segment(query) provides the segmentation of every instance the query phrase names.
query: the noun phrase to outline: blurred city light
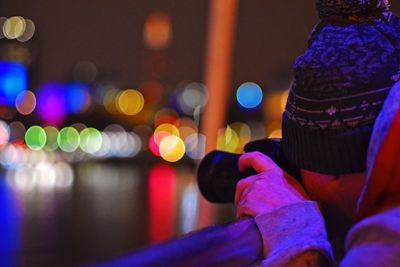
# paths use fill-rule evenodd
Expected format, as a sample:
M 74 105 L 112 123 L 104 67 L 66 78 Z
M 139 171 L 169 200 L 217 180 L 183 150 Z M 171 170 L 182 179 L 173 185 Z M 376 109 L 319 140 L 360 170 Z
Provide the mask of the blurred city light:
M 101 134 L 97 129 L 93 128 L 86 128 L 80 132 L 80 146 L 83 151 L 90 154 L 93 154 L 100 150 L 102 145 L 102 141 L 103 139 Z
M 172 25 L 170 17 L 166 13 L 159 11 L 154 11 L 147 17 L 145 22 L 144 29 L 144 41 L 147 46 L 152 49 L 159 50 L 167 47 L 171 43 L 172 39 Z
M 149 241 L 153 243 L 170 237 L 173 232 L 174 222 L 177 210 L 176 199 L 176 171 L 169 165 L 160 163 L 152 167 L 149 172 L 148 181 L 148 195 L 149 231 Z
M 18 62 L 6 61 L 0 61 L 0 104 L 4 104 L 8 105 L 13 106 L 15 105 L 15 101 L 19 93 L 25 90 L 27 90 L 27 86 L 28 82 L 27 73 L 26 69 L 24 65 Z
M 77 130 L 75 128 L 71 127 L 64 127 L 64 128 L 60 130 L 58 134 L 57 141 L 59 148 L 65 152 L 73 152 L 78 148 L 80 143 L 79 134 Z
M 47 137 L 45 146 L 47 150 L 53 151 L 57 149 L 58 148 L 58 144 L 57 140 L 59 131 L 58 130 L 56 127 L 52 126 L 47 126 L 43 128 L 46 133 L 46 135 Z
M 248 109 L 254 108 L 258 106 L 259 106 L 262 101 L 263 97 L 263 93 L 261 87 L 255 83 L 251 82 L 246 82 L 239 86 L 236 95 L 238 101 L 241 106 Z
M 185 145 L 184 143 L 179 137 L 174 135 L 171 135 L 166 137 L 160 142 L 159 147 L 160 154 L 163 159 L 169 162 L 176 162 L 178 161 L 184 156 L 185 152 Z
M 23 115 L 27 115 L 31 114 L 34 110 L 36 106 L 36 97 L 33 92 L 29 91 L 21 91 L 16 98 L 15 102 L 15 106 L 19 113 Z
M 4 22 L 3 27 L 3 33 L 6 38 L 10 39 L 14 39 L 18 38 L 24 34 L 26 26 L 26 22 L 25 19 L 19 16 L 14 16 L 9 18 Z
M 87 109 L 90 103 L 90 96 L 88 92 L 88 90 L 84 84 L 80 83 L 70 83 L 65 86 L 66 96 L 66 104 L 67 112 L 74 113 L 78 113 L 83 111 Z
M 10 136 L 10 131 L 9 127 L 7 123 L 3 121 L 0 121 L 0 148 L 4 147 L 7 143 L 8 144 Z
M 94 155 L 100 157 L 114 157 L 127 158 L 136 156 L 141 150 L 143 146 L 143 142 L 137 134 L 133 132 L 126 132 L 122 126 L 115 124 L 111 124 L 105 128 L 102 134 L 102 145 L 99 151 L 95 152 Z
M 274 139 L 277 138 L 279 139 L 282 138 L 282 131 L 281 129 L 278 129 L 274 130 L 269 134 L 268 138 Z
M 113 114 L 117 114 L 118 112 L 116 104 L 117 97 L 120 91 L 121 90 L 114 88 L 110 88 L 112 89 L 107 89 L 107 92 L 104 94 L 103 101 L 104 108 L 110 113 Z
M 69 188 L 72 186 L 74 179 L 74 173 L 71 166 L 65 162 L 61 161 L 55 164 L 54 167 L 56 171 L 56 174 L 55 187 L 60 189 Z
M 201 107 L 200 108 L 204 107 L 208 100 L 208 94 L 207 89 L 205 85 L 201 83 L 197 83 L 193 82 L 184 87 L 178 97 L 178 103 L 179 107 L 182 111 L 184 113 L 187 115 L 192 115 L 194 111 L 197 107 Z
M 196 183 L 191 182 L 188 186 L 187 185 L 184 189 L 180 206 L 180 215 L 181 229 L 182 233 L 187 233 L 196 229 L 198 216 L 199 212 L 199 192 Z
M 217 146 L 216 149 L 229 152 L 235 152 L 238 150 L 239 142 L 239 137 L 237 133 L 228 126 L 227 128 L 221 129 L 218 132 L 217 142 Z
M 154 139 L 156 144 L 159 145 L 163 138 L 170 135 L 178 136 L 179 138 L 179 132 L 178 128 L 174 125 L 169 123 L 165 123 L 160 125 L 154 130 Z
M 289 91 L 290 90 L 286 90 L 282 92 L 281 97 L 281 111 L 283 112 L 285 109 L 288 97 Z
M 157 143 L 156 144 L 154 135 L 151 135 L 148 141 L 148 142 L 147 146 L 148 144 L 149 149 L 154 155 L 159 157 L 160 155 L 159 147 Z
M 110 139 L 107 133 L 103 132 L 102 133 L 102 144 L 100 148 L 97 152 L 94 153 L 94 157 L 95 156 L 99 158 L 103 158 L 110 157 L 111 155 L 111 149 L 112 145 L 111 144 Z
M 32 126 L 26 131 L 25 136 L 25 142 L 28 147 L 33 150 L 40 150 L 45 146 L 47 137 L 45 131 L 42 127 L 35 125 L 36 126 Z
M 33 36 L 35 32 L 35 25 L 33 21 L 29 19 L 25 19 L 25 29 L 23 33 L 19 36 L 16 39 L 21 42 L 26 42 L 30 40 Z
M 239 142 L 236 152 L 241 153 L 246 143 L 247 144 L 251 139 L 251 131 L 249 126 L 244 123 L 240 122 L 236 122 L 231 124 L 230 123 L 230 128 L 237 134 L 239 138 Z
M 14 121 L 9 124 L 10 133 L 10 142 L 16 144 L 23 144 L 25 140 L 25 137 L 26 129 L 24 125 L 24 124 L 19 121 Z
M 37 93 L 37 112 L 43 122 L 48 123 L 53 123 L 59 125 L 63 122 L 67 114 L 66 103 L 66 98 L 64 85 L 60 83 L 48 83 L 38 88 Z
M 266 124 L 265 122 L 266 134 L 267 136 L 271 136 L 272 132 L 276 131 L 281 129 L 281 122 L 282 114 L 285 108 L 288 95 L 288 89 L 280 89 L 278 90 L 272 90 L 265 99 L 264 106 L 264 111 L 266 115 Z M 276 136 L 280 136 L 279 132 L 276 132 L 272 135 Z
M 25 159 L 25 152 L 24 150 L 21 146 L 10 144 L 1 149 L 0 152 L 0 161 L 1 165 L 7 169 L 14 169 L 18 167 Z
M 198 160 L 204 157 L 205 155 L 206 136 L 202 134 L 194 133 L 193 133 L 186 138 L 184 142 L 185 142 L 185 147 L 187 156 L 195 160 Z
M 135 115 L 142 111 L 142 110 L 144 106 L 144 100 L 143 96 L 139 91 L 131 89 L 129 89 L 124 91 L 119 94 L 118 95 L 116 99 L 116 106 L 119 112 L 126 115 Z
M 178 120 L 177 120 L 175 125 L 178 125 L 179 135 L 183 140 L 190 135 L 198 132 L 198 128 L 196 123 L 190 118 L 185 117 Z
M 251 141 L 263 139 L 266 137 L 265 128 L 264 124 L 259 121 L 251 120 L 249 121 L 247 121 L 246 124 L 250 128 L 251 136 Z
M 156 127 L 162 124 L 166 123 L 175 124 L 175 122 L 179 119 L 179 115 L 178 114 L 175 110 L 168 108 L 163 108 L 159 110 L 158 110 L 154 116 L 154 126 Z
M 137 155 L 141 150 L 143 145 L 142 146 L 142 141 L 139 136 L 135 133 L 133 132 L 129 132 L 131 133 L 126 133 L 127 140 L 127 144 L 124 147 L 120 152 L 120 154 L 124 157 L 133 157 Z
M 9 18 L 1 17 L 0 20 L 0 39 L 4 37 L 8 39 L 16 39 L 20 42 L 26 42 L 30 40 L 33 36 L 35 32 L 35 25 L 33 21 L 29 19 L 25 19 L 20 16 L 14 16 Z
M 97 81 L 93 86 L 92 94 L 93 100 L 97 105 L 105 106 L 104 105 L 104 98 L 106 94 L 109 90 L 116 89 L 117 87 L 114 82 L 105 80 L 101 80 L 103 81 Z
M 70 188 L 72 186 L 74 179 L 74 174 L 70 165 L 62 161 L 49 160 L 45 158 L 35 164 L 23 164 L 16 169 L 7 169 L 7 183 L 13 188 L 17 190 L 28 191 L 32 191 L 36 190 L 41 191 L 56 190 L 54 189 L 62 190 Z M 23 152 L 26 154 L 31 154 L 34 152 Z
M 1 177 L 0 184 L 0 234 L 1 238 L 0 240 L 1 262 L 1 266 L 17 266 L 19 263 L 18 257 L 13 253 L 7 253 L 10 251 L 17 251 L 21 249 L 21 243 L 23 243 L 21 239 L 22 233 L 20 226 L 22 223 L 21 209 L 19 197 L 16 197 L 14 192 L 10 191 L 6 180 Z

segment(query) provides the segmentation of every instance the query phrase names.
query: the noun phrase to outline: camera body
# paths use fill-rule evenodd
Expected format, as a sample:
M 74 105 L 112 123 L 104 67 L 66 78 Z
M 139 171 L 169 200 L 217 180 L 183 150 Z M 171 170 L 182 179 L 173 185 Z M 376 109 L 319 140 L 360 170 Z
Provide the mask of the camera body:
M 200 163 L 197 172 L 197 179 L 200 191 L 205 198 L 211 202 L 218 203 L 233 203 L 234 201 L 235 192 L 238 181 L 246 177 L 257 174 L 252 168 L 247 168 L 243 171 L 239 171 L 238 165 L 238 161 L 241 154 L 230 153 L 222 151 L 214 150 L 205 156 Z M 259 151 L 272 159 L 275 163 L 292 176 L 299 181 L 301 180 L 300 170 L 285 158 L 282 153 L 279 139 L 263 139 L 248 143 L 244 148 L 245 152 Z

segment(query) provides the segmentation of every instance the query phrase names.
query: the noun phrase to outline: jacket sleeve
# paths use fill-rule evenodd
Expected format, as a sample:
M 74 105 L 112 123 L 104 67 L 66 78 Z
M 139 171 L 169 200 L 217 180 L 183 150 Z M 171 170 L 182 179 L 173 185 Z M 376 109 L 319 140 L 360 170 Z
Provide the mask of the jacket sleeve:
M 341 267 L 356 266 L 400 266 L 400 206 L 366 218 L 355 225 L 348 234 L 346 239 L 346 255 L 340 265 Z
M 263 251 L 265 259 L 262 262 L 262 266 L 330 266 L 333 260 L 331 245 L 328 241 L 324 221 L 316 202 L 310 201 L 303 202 L 285 206 L 262 215 L 258 215 L 255 220 L 261 234 L 263 242 Z

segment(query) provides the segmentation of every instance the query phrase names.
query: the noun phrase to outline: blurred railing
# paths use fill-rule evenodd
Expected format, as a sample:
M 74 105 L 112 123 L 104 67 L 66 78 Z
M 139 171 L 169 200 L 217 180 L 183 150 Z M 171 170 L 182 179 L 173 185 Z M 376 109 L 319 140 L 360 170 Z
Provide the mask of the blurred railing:
M 120 267 L 164 266 L 250 266 L 260 261 L 262 257 L 262 245 L 261 236 L 255 223 L 253 218 L 243 218 L 227 224 L 211 226 L 200 230 L 183 235 L 179 237 L 144 249 L 138 252 L 105 262 L 89 265 L 92 267 L 109 267 L 107 266 Z

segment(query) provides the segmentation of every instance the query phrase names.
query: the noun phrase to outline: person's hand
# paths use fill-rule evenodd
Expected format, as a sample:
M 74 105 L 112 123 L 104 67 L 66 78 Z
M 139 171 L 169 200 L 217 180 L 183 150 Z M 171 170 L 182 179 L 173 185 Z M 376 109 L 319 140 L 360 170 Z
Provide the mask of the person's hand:
M 254 217 L 260 214 L 268 212 L 286 205 L 298 203 L 307 200 L 308 197 L 299 183 L 294 178 L 287 174 L 267 156 L 259 152 L 250 152 L 242 155 L 239 159 L 239 170 L 241 171 L 248 167 L 252 167 L 259 174 L 248 177 L 239 181 L 236 187 L 235 197 L 236 213 L 236 217 L 250 216 Z

